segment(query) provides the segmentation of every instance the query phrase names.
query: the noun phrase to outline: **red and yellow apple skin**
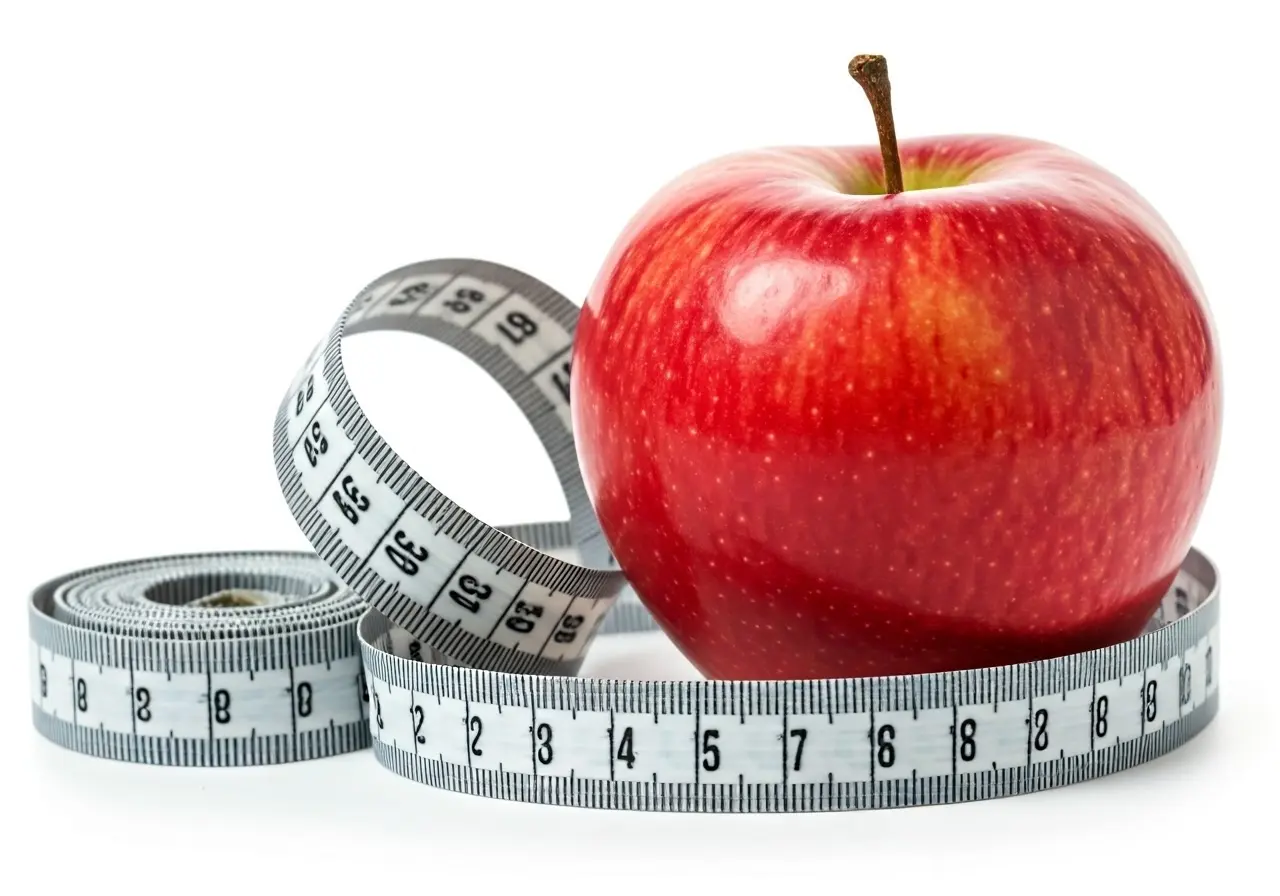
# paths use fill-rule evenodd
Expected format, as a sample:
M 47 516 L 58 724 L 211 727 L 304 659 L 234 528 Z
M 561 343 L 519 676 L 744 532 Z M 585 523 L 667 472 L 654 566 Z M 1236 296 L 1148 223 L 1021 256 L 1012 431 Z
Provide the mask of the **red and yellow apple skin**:
M 883 169 L 878 147 L 796 148 L 749 152 L 711 161 L 667 185 L 627 224 L 593 285 L 578 325 L 572 364 L 573 421 L 586 485 L 617 561 L 664 630 L 697 668 L 710 678 L 805 678 L 913 673 L 1027 661 L 1108 645 L 1140 633 L 1185 556 L 1209 486 L 1219 447 L 1222 397 L 1214 326 L 1189 260 L 1157 213 L 1124 183 L 1079 155 L 1043 142 L 995 136 L 957 136 L 901 142 L 907 192 L 880 196 Z

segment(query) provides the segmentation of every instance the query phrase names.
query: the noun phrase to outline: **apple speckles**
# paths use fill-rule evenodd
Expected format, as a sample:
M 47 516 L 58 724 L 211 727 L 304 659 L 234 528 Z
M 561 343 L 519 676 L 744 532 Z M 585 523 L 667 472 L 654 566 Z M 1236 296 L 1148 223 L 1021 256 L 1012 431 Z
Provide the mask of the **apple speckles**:
M 871 227 L 853 226 L 844 200 L 828 214 L 809 185 L 801 208 L 787 210 L 787 174 L 779 172 L 767 188 L 721 180 L 700 190 L 716 200 L 699 211 L 694 200 L 620 248 L 587 303 L 575 345 L 575 425 L 594 501 L 636 584 L 695 662 L 713 677 L 916 670 L 923 664 L 952 664 L 980 649 L 993 656 L 1095 641 L 1140 624 L 1138 582 L 1159 584 L 1155 570 L 1175 557 L 1196 514 L 1212 459 L 1194 454 L 1213 438 L 1218 417 L 1211 339 L 1186 301 L 1189 285 L 1151 243 L 1091 218 L 1068 194 L 1004 184 L 992 214 L 980 183 L 944 206 L 911 195 L 859 207 L 885 212 Z M 778 263 L 788 254 L 848 273 L 847 287 L 833 291 L 821 279 L 792 296 L 761 341 L 739 339 L 723 313 L 727 288 L 763 259 Z M 1052 584 L 1070 579 L 1078 589 L 1065 595 Z M 1170 486 L 1181 469 L 1189 486 Z

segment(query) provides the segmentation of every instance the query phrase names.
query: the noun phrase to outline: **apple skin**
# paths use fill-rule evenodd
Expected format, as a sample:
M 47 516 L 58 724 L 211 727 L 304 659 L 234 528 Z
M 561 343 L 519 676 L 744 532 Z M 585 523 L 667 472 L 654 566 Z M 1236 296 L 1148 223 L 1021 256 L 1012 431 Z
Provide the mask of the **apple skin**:
M 1044 142 L 996 135 L 963 135 L 901 141 L 906 192 L 886 197 L 879 147 L 783 148 L 746 152 L 708 161 L 662 188 L 624 228 L 590 290 L 576 331 L 571 380 L 573 421 L 585 483 L 613 553 L 643 602 L 688 659 L 709 679 L 789 679 L 904 674 L 1021 662 L 1106 646 L 1141 633 L 1190 546 L 1217 460 L 1222 414 L 1221 372 L 1214 325 L 1191 264 L 1165 223 L 1128 185 L 1078 154 Z

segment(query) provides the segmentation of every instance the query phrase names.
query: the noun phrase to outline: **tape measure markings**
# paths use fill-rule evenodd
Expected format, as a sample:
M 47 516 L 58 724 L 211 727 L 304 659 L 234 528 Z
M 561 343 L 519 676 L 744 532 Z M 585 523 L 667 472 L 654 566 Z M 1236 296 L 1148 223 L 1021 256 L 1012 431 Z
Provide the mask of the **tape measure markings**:
M 262 764 L 325 756 L 369 746 L 369 726 L 362 704 L 364 676 L 355 625 L 365 605 L 312 554 L 266 552 L 175 556 L 107 565 L 56 579 L 35 590 L 30 609 L 32 708 L 36 728 L 56 742 L 93 755 L 158 764 L 193 765 Z M 220 608 L 170 601 L 165 592 L 176 591 L 192 597 L 218 583 L 264 592 L 263 606 Z
M 514 675 L 411 662 L 403 644 L 390 644 L 391 622 L 373 613 L 360 623 L 366 663 L 384 715 L 371 729 L 379 761 L 403 775 L 447 789 L 570 805 L 716 810 L 804 810 L 926 804 L 1029 792 L 1120 770 L 1161 755 L 1193 737 L 1217 712 L 1217 685 L 1211 670 L 1217 635 L 1216 577 L 1203 583 L 1190 570 L 1206 573 L 1207 561 L 1194 553 L 1168 596 L 1179 621 L 1112 648 L 1027 665 L 894 678 L 789 682 L 644 682 Z M 1115 679 L 1098 680 L 1102 669 L 1111 669 Z
M 311 398 L 292 390 L 281 404 L 277 427 L 277 462 L 286 498 L 317 553 L 372 604 L 425 641 L 473 665 L 553 673 L 570 672 L 578 666 L 597 627 L 625 583 L 618 572 L 570 564 L 526 546 L 478 520 L 422 479 L 387 446 L 363 415 L 348 386 L 341 364 L 340 343 L 347 329 L 344 316 L 333 329 L 324 350 L 301 380 L 317 383 Z M 547 447 L 569 501 L 575 531 L 599 532 L 578 471 L 572 434 L 524 368 L 532 371 L 571 343 L 571 334 L 558 324 L 566 316 L 547 309 L 558 304 L 576 313 L 570 302 L 527 276 L 481 262 L 445 262 L 419 264 L 388 275 L 386 281 L 406 282 L 406 275 L 452 274 L 452 297 L 433 303 L 442 291 L 430 292 L 414 315 L 378 316 L 404 288 L 385 290 L 376 283 L 361 294 L 380 297 L 374 306 L 365 305 L 358 324 L 364 329 L 404 329 L 438 338 L 472 357 L 516 400 Z M 302 440 L 303 450 L 287 451 L 290 411 L 297 418 L 314 401 L 309 433 L 325 442 Z M 518 302 L 486 340 L 468 325 L 481 330 L 480 304 L 496 309 Z M 387 542 L 391 538 L 413 546 L 412 572 L 405 568 L 402 545 Z M 375 513 L 382 525 L 360 527 L 362 515 Z M 505 623 L 514 636 L 495 639 L 490 633 Z M 528 350 L 545 332 L 553 335 L 532 354 Z M 461 325 L 447 319 L 446 315 L 463 317 Z M 502 333 L 505 323 L 520 330 Z M 359 298 L 348 311 L 358 314 Z
M 385 293 L 374 286 L 372 292 L 389 299 L 386 305 L 358 309 L 349 316 L 344 331 L 347 335 L 370 329 L 405 329 L 435 338 L 462 350 L 498 381 L 530 420 L 549 455 L 566 491 L 580 544 L 601 538 L 579 477 L 569 412 L 569 356 L 578 308 L 549 287 L 517 271 L 484 262 L 461 259 L 438 261 L 409 266 L 386 276 L 398 285 Z M 500 322 L 479 342 L 469 339 L 466 328 L 459 330 L 440 313 L 406 322 L 367 321 L 369 317 L 395 313 L 389 303 L 407 288 L 401 285 L 432 274 L 407 273 L 439 267 L 475 272 L 477 276 L 455 290 L 455 295 L 484 287 L 507 292 L 499 304 L 509 305 L 514 297 L 521 305 L 515 312 L 508 312 L 506 322 L 520 332 L 504 331 Z M 418 311 L 425 311 L 433 299 L 443 294 L 443 286 L 424 299 Z M 562 423 L 558 428 L 540 419 L 552 411 Z M 551 369 L 558 359 L 562 363 L 560 369 Z M 452 304 L 452 311 L 468 305 Z M 434 307 L 448 307 L 448 301 Z

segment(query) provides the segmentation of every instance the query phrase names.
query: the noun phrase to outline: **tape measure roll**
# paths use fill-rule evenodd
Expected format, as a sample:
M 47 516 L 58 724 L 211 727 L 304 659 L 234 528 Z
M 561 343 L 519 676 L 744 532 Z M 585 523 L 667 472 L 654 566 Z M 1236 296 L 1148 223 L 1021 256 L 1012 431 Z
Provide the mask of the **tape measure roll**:
M 313 555 L 296 553 L 239 553 L 174 556 L 113 564 L 70 574 L 38 587 L 29 602 L 32 703 L 35 727 L 53 742 L 90 755 L 155 764 L 193 766 L 246 766 L 323 757 L 365 748 L 369 745 L 368 702 L 355 625 L 365 605 Z
M 579 677 L 588 649 L 602 634 L 653 631 L 657 626 L 615 567 L 582 485 L 569 416 L 569 364 L 577 307 L 527 274 L 489 262 L 446 258 L 393 270 L 362 290 L 304 364 L 280 405 L 273 436 L 277 471 L 284 498 L 317 554 L 230 554 L 140 561 L 73 574 L 37 589 L 31 604 L 33 706 L 37 729 L 60 744 L 96 755 L 168 764 L 239 765 L 326 755 L 369 745 L 381 764 L 404 777 L 444 789 L 498 798 L 573 806 L 718 812 L 801 811 L 937 804 L 1025 793 L 1111 774 L 1175 749 L 1207 725 L 1218 708 L 1218 575 L 1209 559 L 1193 549 L 1143 636 L 1105 649 L 1015 666 L 898 677 L 804 681 L 635 681 Z M 494 527 L 474 517 L 406 464 L 371 426 L 352 394 L 342 366 L 341 341 L 348 335 L 379 329 L 412 331 L 455 347 L 497 380 L 528 419 L 551 458 L 570 507 L 569 521 Z

